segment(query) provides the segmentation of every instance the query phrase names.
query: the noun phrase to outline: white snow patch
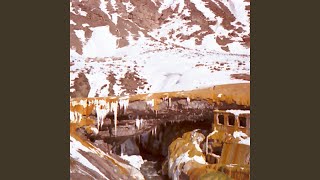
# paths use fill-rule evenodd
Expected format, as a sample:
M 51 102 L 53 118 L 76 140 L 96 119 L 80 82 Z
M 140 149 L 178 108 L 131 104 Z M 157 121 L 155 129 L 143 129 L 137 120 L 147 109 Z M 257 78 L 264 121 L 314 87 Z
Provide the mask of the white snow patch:
M 126 12 L 130 13 L 131 12 L 133 11 L 135 7 L 132 5 L 130 1 L 126 2 L 123 2 L 123 3 L 126 7 Z
M 117 42 L 117 37 L 113 36 L 110 32 L 108 26 L 99 26 L 101 27 L 89 28 L 93 31 L 91 37 L 83 48 L 83 55 L 86 57 L 93 57 L 91 58 L 98 57 L 103 57 L 112 56 L 113 53 L 114 55 L 115 50 L 117 47 L 116 40 Z
M 86 23 L 81 25 L 84 27 L 87 27 L 91 25 L 88 24 Z
M 99 7 L 101 10 L 102 11 L 106 14 L 110 14 L 109 13 L 106 6 L 107 4 L 108 3 L 104 0 L 100 0 L 100 4 Z
M 112 18 L 111 18 L 113 23 L 116 24 L 117 24 L 118 18 L 119 15 L 117 14 L 111 14 Z
M 248 15 L 247 14 L 247 10 L 245 10 L 245 6 L 250 5 L 250 2 L 246 2 L 242 0 L 221 0 L 221 1 L 231 12 L 237 19 L 238 22 L 239 20 L 242 24 L 247 25 L 249 25 L 250 24 Z
M 83 45 L 85 42 L 85 34 L 84 30 L 74 30 L 77 37 L 79 38 Z
M 233 133 L 233 137 L 235 138 L 239 138 L 241 140 L 237 143 L 241 144 L 244 144 L 250 146 L 250 137 L 247 137 L 249 136 L 241 131 L 236 131 Z
M 86 16 L 87 14 L 87 12 L 81 10 L 81 9 L 80 7 L 78 11 L 81 16 Z
M 117 5 L 116 0 L 112 0 L 110 1 L 112 6 L 114 10 L 117 10 L 117 6 L 116 3 Z
M 100 89 L 102 85 L 98 84 L 97 82 L 101 83 L 102 84 L 107 84 L 108 82 L 106 78 L 107 77 L 106 74 L 105 74 L 101 72 L 97 72 L 96 74 L 86 74 L 86 76 L 89 82 L 90 86 L 90 90 L 88 96 L 89 97 L 95 97 L 96 93 L 99 92 Z
M 77 24 L 72 20 L 70 20 L 70 24 L 75 25 Z
M 241 131 L 234 131 L 233 135 L 235 139 L 236 138 L 238 137 L 242 138 L 246 138 L 249 136 Z
M 190 11 L 188 9 L 184 9 L 182 13 L 184 15 L 188 17 L 189 15 L 190 17 Z
M 100 91 L 101 87 L 109 84 L 107 77 L 111 67 L 116 79 L 116 83 L 119 83 L 120 78 L 130 69 L 136 65 L 136 71 L 142 79 L 146 79 L 147 84 L 143 89 L 139 89 L 137 93 L 149 93 L 171 91 L 191 90 L 201 88 L 211 87 L 215 85 L 239 83 L 248 83 L 248 81 L 237 79 L 232 79 L 229 75 L 237 73 L 250 73 L 250 57 L 244 56 L 233 55 L 223 52 L 217 53 L 216 48 L 208 49 L 215 46 L 215 42 L 214 35 L 207 35 L 199 49 L 184 49 L 180 48 L 166 49 L 161 43 L 152 41 L 140 33 L 140 38 L 136 41 L 131 38 L 128 39 L 130 44 L 129 46 L 117 49 L 116 44 L 117 38 L 110 33 L 108 26 L 92 28 L 93 32 L 92 36 L 86 43 L 83 48 L 83 55 L 79 55 L 72 49 L 70 49 L 70 58 L 74 65 L 70 67 L 70 88 L 74 80 L 79 72 L 86 72 L 90 68 L 90 72 L 86 74 L 91 87 L 88 97 L 94 97 L 96 93 L 100 96 L 108 96 L 108 88 L 106 87 Z M 215 63 L 227 63 L 231 70 L 226 70 L 226 65 L 221 67 L 220 71 L 211 71 L 210 68 Z M 113 88 L 116 95 L 121 94 L 124 90 L 122 86 L 115 84 Z M 87 60 L 87 58 L 93 58 L 98 57 L 103 61 Z M 244 66 L 238 67 L 238 61 L 245 62 Z M 111 60 L 112 55 L 114 57 L 121 57 L 121 60 Z M 195 67 L 198 63 L 206 65 L 204 66 Z M 171 47 L 170 44 L 165 47 Z
M 178 13 L 181 13 L 184 7 L 184 0 L 164 0 L 159 9 L 158 10 L 159 13 L 162 13 L 162 11 L 170 7 L 173 11 L 175 9 L 177 5 L 179 6 L 178 11 Z
M 213 33 L 221 36 L 229 36 L 228 34 L 232 31 L 230 30 L 226 30 L 221 24 L 223 20 L 221 17 L 217 17 L 215 18 L 217 21 L 216 25 L 209 25 L 209 27 L 215 32 Z
M 242 45 L 241 44 L 240 42 L 233 42 L 229 44 L 228 45 L 230 52 L 236 52 L 240 54 L 248 54 L 249 56 L 250 52 L 250 48 L 246 48 Z
M 169 159 L 169 168 L 168 166 L 169 172 L 169 177 L 174 179 L 175 180 L 179 179 L 179 177 L 181 173 L 180 164 L 186 163 L 186 162 L 194 160 L 195 161 L 201 164 L 206 164 L 206 162 L 204 158 L 200 156 L 194 156 L 190 158 L 188 153 L 189 153 L 190 150 L 188 150 L 188 151 L 182 154 L 177 158 L 176 158 L 174 162 L 172 159 Z
M 241 114 L 250 114 L 250 110 L 226 110 L 227 113 L 231 113 L 235 115 L 235 116 L 239 116 Z
M 216 16 L 215 15 L 210 9 L 205 6 L 208 3 L 206 3 L 201 0 L 190 0 L 200 12 L 202 12 L 205 17 L 212 21 L 214 21 Z
M 70 12 L 74 13 L 75 15 L 76 13 L 73 6 L 72 7 L 72 2 L 70 2 Z
M 131 165 L 139 170 L 140 170 L 141 166 L 144 162 L 144 161 L 141 156 L 137 155 L 130 155 L 132 156 L 126 155 L 121 155 L 120 157 L 123 159 L 128 161 L 130 165 Z
M 205 159 L 201 156 L 193 156 L 192 159 L 197 162 L 201 164 L 206 164 L 206 163 Z
M 217 43 L 215 37 L 216 39 L 216 35 L 214 34 L 210 34 L 208 35 L 207 35 L 203 38 L 201 47 L 204 48 L 206 48 L 208 50 L 213 50 L 217 52 L 224 52 L 221 48 L 221 46 Z

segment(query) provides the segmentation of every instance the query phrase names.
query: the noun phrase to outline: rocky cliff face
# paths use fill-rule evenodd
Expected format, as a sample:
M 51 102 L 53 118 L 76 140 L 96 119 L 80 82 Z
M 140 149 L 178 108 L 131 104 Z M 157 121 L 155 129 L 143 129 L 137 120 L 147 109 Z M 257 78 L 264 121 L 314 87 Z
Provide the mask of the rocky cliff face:
M 142 36 L 148 37 L 150 42 L 157 41 L 179 47 L 190 48 L 195 48 L 204 47 L 215 51 L 236 53 L 249 52 L 250 44 L 250 32 L 249 28 L 250 10 L 250 2 L 246 0 L 109 0 L 70 0 L 70 16 L 71 48 L 73 48 L 80 54 L 84 54 L 84 46 L 93 35 L 94 28 L 105 26 L 108 30 L 106 36 L 113 36 L 116 41 L 116 47 L 119 48 L 132 44 Z

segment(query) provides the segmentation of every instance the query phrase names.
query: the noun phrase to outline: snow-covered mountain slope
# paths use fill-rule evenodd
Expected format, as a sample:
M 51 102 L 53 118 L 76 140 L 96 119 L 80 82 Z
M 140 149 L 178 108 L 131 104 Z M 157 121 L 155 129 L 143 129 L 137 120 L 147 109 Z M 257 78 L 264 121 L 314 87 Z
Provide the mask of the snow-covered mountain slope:
M 83 54 L 87 56 L 102 56 L 109 55 L 107 51 L 100 52 L 105 48 L 110 51 L 116 47 L 120 48 L 131 44 L 130 40 L 137 40 L 143 34 L 151 40 L 192 49 L 205 49 L 220 52 L 227 52 L 241 54 L 249 54 L 250 40 L 250 2 L 246 0 L 70 0 L 70 16 L 71 48 L 74 48 L 79 54 Z M 90 38 L 94 38 L 98 36 L 102 38 L 100 41 L 90 42 Z M 104 39 L 108 39 L 108 46 L 103 43 Z M 106 27 L 95 29 L 102 26 Z
M 250 71 L 250 1 L 242 0 L 121 0 L 70 0 L 70 75 L 71 97 L 87 96 L 91 97 L 98 96 L 123 95 L 131 94 L 169 91 L 188 90 L 222 84 L 248 82 Z

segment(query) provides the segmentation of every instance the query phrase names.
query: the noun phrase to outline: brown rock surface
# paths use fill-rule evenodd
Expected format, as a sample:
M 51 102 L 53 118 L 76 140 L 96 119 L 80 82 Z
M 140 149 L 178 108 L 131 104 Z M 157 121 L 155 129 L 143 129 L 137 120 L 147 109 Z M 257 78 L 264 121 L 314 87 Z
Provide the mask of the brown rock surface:
M 75 89 L 74 91 L 70 93 L 71 98 L 79 98 L 88 97 L 88 96 L 90 89 L 90 85 L 86 76 L 84 73 L 79 73 L 77 78 L 74 81 L 74 85 L 70 88 L 74 88 Z

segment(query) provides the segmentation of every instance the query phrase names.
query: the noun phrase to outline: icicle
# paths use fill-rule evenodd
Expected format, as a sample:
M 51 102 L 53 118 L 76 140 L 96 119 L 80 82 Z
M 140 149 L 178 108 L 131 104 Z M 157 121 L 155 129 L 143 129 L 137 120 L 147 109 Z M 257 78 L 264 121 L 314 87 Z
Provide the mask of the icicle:
M 72 119 L 74 123 L 78 123 L 79 121 L 80 118 L 81 120 L 79 112 L 75 111 L 74 113 L 73 111 L 73 119 Z
M 94 101 L 97 116 L 98 130 L 101 128 L 102 128 L 104 122 L 104 118 L 106 117 L 110 110 L 109 107 L 109 102 L 107 102 L 104 100 L 95 100 L 95 103 Z
M 87 100 L 82 100 L 78 101 L 72 101 L 70 104 L 70 121 L 75 123 L 79 123 L 81 121 L 82 117 L 83 109 L 86 108 L 87 104 Z
M 72 107 L 73 107 L 78 104 L 76 101 L 72 101 L 71 103 Z
M 148 104 L 149 106 L 154 107 L 155 102 L 153 98 L 152 100 L 148 100 L 147 102 L 147 106 Z
M 120 146 L 121 152 L 121 156 L 123 156 L 124 148 L 125 150 L 124 144 L 121 144 Z
M 70 121 L 74 123 L 76 123 L 80 122 L 81 118 L 82 118 L 82 114 L 81 114 L 77 111 L 70 111 Z
M 105 100 L 101 103 L 103 103 L 103 109 L 104 107 L 103 112 L 104 114 L 102 115 L 105 117 L 103 117 L 101 126 L 101 128 L 104 122 L 103 120 L 107 115 L 110 111 L 110 103 L 105 101 Z
M 140 122 L 140 126 L 142 129 L 143 123 L 143 119 L 141 117 Z
M 97 99 L 95 99 L 94 102 L 95 105 L 98 105 L 99 104 L 99 100 Z
M 124 110 L 125 113 L 126 111 L 126 110 L 129 104 L 129 99 L 120 99 L 119 101 L 120 109 L 123 108 Z
M 100 106 L 101 105 L 97 105 L 96 107 L 97 119 L 97 125 L 98 131 L 100 128 L 100 124 L 102 116 L 102 112 Z
M 190 99 L 191 98 L 187 97 L 187 102 L 188 106 L 190 103 Z
M 87 103 L 89 107 L 92 103 L 92 100 L 87 100 L 88 103 Z
M 76 112 L 77 116 L 77 123 L 81 123 L 80 122 L 82 118 L 82 114 L 80 112 Z
M 75 113 L 72 111 L 70 111 L 70 121 L 73 122 L 75 121 Z
M 114 113 L 114 117 L 115 131 L 115 137 L 117 134 L 117 115 L 118 105 L 118 101 L 114 102 L 111 102 L 111 108 Z
M 137 117 L 136 122 L 136 126 L 138 129 L 139 131 L 140 127 L 140 121 Z
M 108 113 L 108 109 L 106 107 L 106 101 L 104 100 L 99 100 L 95 101 L 95 106 L 97 115 L 98 131 L 101 127 L 102 128 L 104 118 L 106 117 Z
M 80 100 L 80 103 L 79 104 L 85 108 L 87 107 L 87 100 Z

